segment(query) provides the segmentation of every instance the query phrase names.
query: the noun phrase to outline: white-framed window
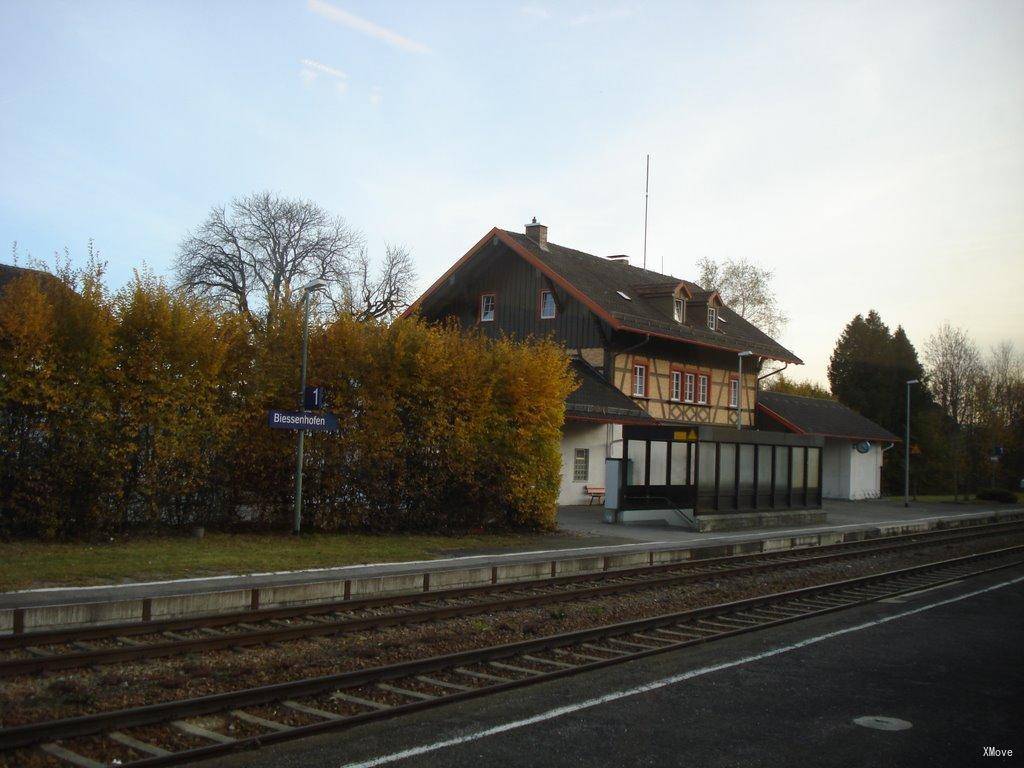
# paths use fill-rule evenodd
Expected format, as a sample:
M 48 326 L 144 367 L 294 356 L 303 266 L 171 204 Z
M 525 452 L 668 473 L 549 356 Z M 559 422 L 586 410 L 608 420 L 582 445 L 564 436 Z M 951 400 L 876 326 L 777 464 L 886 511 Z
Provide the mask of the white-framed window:
M 554 319 L 556 315 L 556 306 L 553 292 L 549 290 L 542 290 L 540 296 L 540 319 Z
M 479 316 L 480 322 L 490 322 L 494 321 L 496 300 L 496 295 L 491 293 L 481 295 L 480 302 L 480 309 Z
M 708 400 L 709 380 L 707 375 L 698 375 L 698 404 L 707 404 Z
M 680 402 L 682 393 L 682 372 L 673 370 L 671 373 L 671 400 Z
M 737 408 L 739 403 L 739 380 L 734 378 L 730 380 L 730 407 Z
M 573 482 L 585 482 L 589 480 L 589 449 L 585 448 L 577 448 L 574 450 L 573 473 Z
M 647 370 L 647 366 L 643 364 L 635 364 L 633 367 L 633 397 L 646 397 Z
M 674 320 L 681 323 L 683 320 L 683 299 L 679 298 L 675 298 L 673 304 L 673 312 Z
M 707 324 L 708 328 L 712 330 L 716 330 L 717 322 L 717 311 L 715 307 L 709 305 L 708 309 L 707 320 Z
M 694 402 L 695 388 L 695 375 L 691 373 L 686 373 L 684 379 L 684 402 L 690 403 Z

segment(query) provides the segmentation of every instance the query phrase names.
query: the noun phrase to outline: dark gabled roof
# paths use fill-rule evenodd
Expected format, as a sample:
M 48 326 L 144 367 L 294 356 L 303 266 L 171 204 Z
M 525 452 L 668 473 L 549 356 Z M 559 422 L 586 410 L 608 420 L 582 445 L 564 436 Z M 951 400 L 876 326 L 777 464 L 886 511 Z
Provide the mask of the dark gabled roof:
M 773 421 L 789 430 L 797 433 L 842 438 L 859 441 L 863 440 L 891 442 L 903 442 L 897 436 L 853 410 L 835 400 L 794 395 L 768 391 L 760 391 L 757 398 L 757 409 Z
M 704 306 L 715 293 L 690 282 L 548 242 L 544 248 L 526 235 L 503 230 L 496 230 L 507 239 L 511 239 L 520 251 L 524 251 L 560 276 L 613 320 L 614 327 L 641 333 L 648 333 L 670 339 L 734 351 L 750 350 L 759 356 L 799 364 L 802 360 L 727 307 L 720 309 L 721 329 L 716 331 L 707 328 L 703 316 L 689 318 L 689 324 L 676 323 L 670 315 L 671 307 L 664 302 L 651 301 L 640 288 L 646 286 L 663 288 L 667 283 L 683 283 L 692 295 L 691 303 Z M 622 298 L 620 291 L 631 298 Z
M 573 359 L 571 363 L 572 369 L 581 382 L 580 386 L 566 398 L 566 417 L 616 423 L 643 423 L 656 424 L 655 420 L 637 406 L 635 402 L 611 384 L 598 372 L 583 360 Z

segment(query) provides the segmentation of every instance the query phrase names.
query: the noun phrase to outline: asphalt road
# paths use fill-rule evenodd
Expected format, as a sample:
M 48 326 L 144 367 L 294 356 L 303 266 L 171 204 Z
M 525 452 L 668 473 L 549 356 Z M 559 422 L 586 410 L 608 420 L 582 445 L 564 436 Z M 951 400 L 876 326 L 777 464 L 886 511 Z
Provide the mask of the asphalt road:
M 526 689 L 304 741 L 288 743 L 199 765 L 340 768 L 351 765 L 392 765 L 404 768 L 460 768 L 560 766 L 772 766 L 948 766 L 1020 764 L 1024 755 L 1024 656 L 1024 568 L 1016 568 L 902 598 L 643 660 Z M 853 720 L 867 716 L 896 718 L 911 724 L 907 730 L 885 731 L 859 726 Z M 985 746 L 1013 750 L 1013 757 L 981 757 Z M 398 756 L 407 749 L 419 754 Z

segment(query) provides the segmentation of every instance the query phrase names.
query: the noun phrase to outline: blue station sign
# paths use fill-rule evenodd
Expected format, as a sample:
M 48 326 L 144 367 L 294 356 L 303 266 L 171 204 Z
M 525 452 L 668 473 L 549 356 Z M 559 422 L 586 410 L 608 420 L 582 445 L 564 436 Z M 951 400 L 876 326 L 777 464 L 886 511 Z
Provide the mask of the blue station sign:
M 338 419 L 335 415 L 328 413 L 296 412 L 277 410 L 268 410 L 268 423 L 271 428 L 313 431 L 338 431 L 339 427 Z

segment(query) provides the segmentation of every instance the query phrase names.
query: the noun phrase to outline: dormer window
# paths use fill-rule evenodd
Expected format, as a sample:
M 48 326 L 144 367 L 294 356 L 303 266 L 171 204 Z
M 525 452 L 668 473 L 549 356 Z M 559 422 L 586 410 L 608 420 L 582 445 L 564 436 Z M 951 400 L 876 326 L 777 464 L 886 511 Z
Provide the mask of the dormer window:
M 673 316 L 675 321 L 679 323 L 683 323 L 684 309 L 684 300 L 680 298 L 675 298 L 673 301 Z
M 707 325 L 709 329 L 713 330 L 713 331 L 717 329 L 717 310 L 713 306 L 709 306 L 707 316 Z
M 479 322 L 493 322 L 495 317 L 496 294 L 492 293 L 481 294 L 480 301 Z

